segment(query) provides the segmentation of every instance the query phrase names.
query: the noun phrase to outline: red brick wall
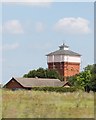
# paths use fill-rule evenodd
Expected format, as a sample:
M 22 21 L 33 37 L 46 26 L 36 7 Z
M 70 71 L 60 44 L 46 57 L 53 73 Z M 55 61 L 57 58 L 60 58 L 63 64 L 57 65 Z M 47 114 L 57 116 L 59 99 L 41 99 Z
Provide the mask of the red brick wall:
M 5 88 L 13 89 L 14 88 L 23 88 L 20 84 L 13 79 L 9 81 L 5 86 Z
M 72 76 L 79 73 L 80 71 L 80 64 L 78 63 L 64 63 L 64 76 Z
M 80 71 L 80 64 L 78 63 L 69 63 L 65 62 L 64 64 L 64 62 L 60 63 L 61 62 L 55 62 L 54 64 L 52 63 L 48 63 L 48 69 L 55 69 L 63 76 L 67 77 L 68 76 L 72 76 L 79 73 Z

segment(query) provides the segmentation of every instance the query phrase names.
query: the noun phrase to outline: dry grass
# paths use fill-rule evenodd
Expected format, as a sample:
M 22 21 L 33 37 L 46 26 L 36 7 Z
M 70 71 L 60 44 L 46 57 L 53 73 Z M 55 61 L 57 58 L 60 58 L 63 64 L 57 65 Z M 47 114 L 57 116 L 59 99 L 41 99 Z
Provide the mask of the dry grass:
M 2 116 L 2 90 L 0 88 L 0 120 L 1 120 Z
M 66 93 L 47 92 L 33 91 L 11 91 L 3 90 L 3 98 L 2 110 L 3 110 L 2 114 L 3 118 L 93 118 L 94 116 L 94 97 L 93 93 L 86 93 L 82 92 Z

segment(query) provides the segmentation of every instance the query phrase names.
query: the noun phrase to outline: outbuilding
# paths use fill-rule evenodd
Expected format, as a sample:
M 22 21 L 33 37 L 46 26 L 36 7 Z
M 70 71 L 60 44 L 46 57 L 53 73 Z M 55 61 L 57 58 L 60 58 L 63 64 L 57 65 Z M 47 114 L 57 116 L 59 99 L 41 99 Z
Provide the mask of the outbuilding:
M 59 79 L 55 79 L 41 78 L 13 78 L 12 76 L 12 79 L 4 85 L 4 88 L 13 89 L 13 90 L 18 89 L 25 89 L 29 90 L 33 88 L 31 87 L 67 87 L 65 86 L 69 87 L 68 86 L 70 87 L 70 84 L 67 82 L 62 81 L 62 83 Z

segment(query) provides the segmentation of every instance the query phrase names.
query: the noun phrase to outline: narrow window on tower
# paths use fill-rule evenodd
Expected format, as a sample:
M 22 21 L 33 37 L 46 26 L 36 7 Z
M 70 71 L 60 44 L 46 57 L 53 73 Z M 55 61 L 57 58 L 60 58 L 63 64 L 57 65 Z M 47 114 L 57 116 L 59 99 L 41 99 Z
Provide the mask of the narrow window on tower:
M 60 57 L 60 69 L 62 69 L 62 54 Z
M 62 63 L 60 63 L 60 69 L 62 69 Z
M 55 65 L 53 63 L 53 69 L 55 69 Z

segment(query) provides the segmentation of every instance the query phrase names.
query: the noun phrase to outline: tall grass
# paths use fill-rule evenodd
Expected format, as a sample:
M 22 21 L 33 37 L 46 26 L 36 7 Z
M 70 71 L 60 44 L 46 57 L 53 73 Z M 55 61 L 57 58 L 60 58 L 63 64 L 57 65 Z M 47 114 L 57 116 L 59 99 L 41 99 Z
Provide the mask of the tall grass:
M 0 88 L 0 120 L 1 120 L 2 116 L 2 90 Z
M 94 97 L 93 93 L 85 93 L 81 91 L 72 93 L 62 93 L 37 91 L 27 91 L 23 90 L 13 91 L 3 90 L 3 96 L 2 113 L 2 117 L 5 118 L 93 118 L 94 116 Z

